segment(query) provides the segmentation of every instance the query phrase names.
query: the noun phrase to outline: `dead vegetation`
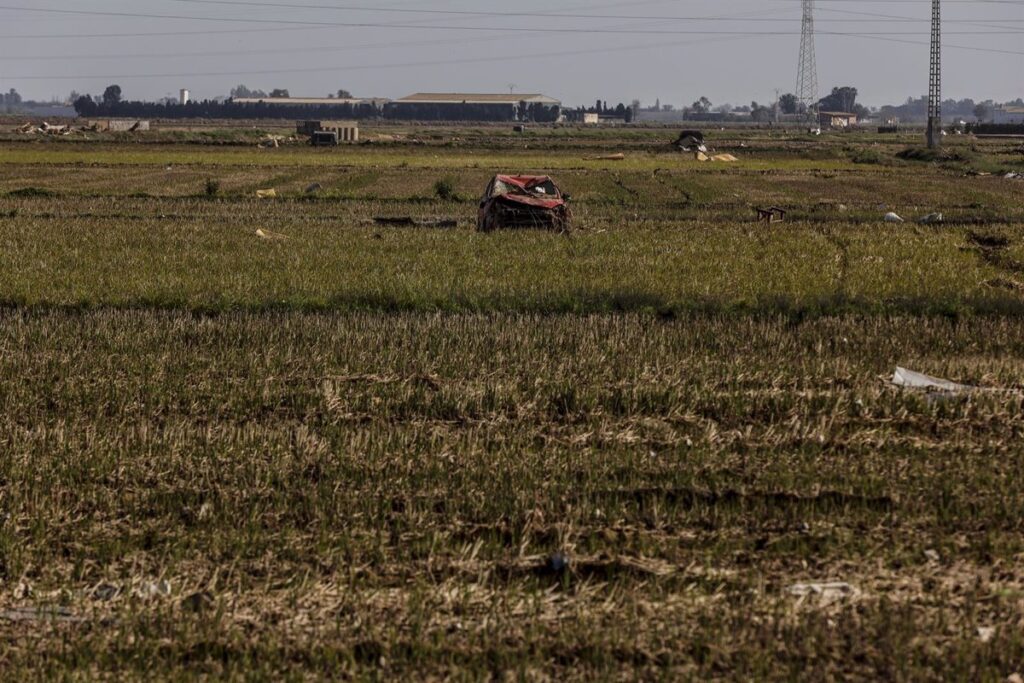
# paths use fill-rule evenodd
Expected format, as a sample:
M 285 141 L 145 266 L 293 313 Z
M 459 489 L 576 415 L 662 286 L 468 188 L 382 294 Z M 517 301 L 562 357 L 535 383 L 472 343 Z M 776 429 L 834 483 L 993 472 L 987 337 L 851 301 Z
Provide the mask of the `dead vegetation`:
M 351 679 L 1007 680 L 1024 662 L 1024 457 L 1024 324 L 1020 316 L 1021 209 L 1016 182 L 929 165 L 852 164 L 850 136 L 814 141 L 715 131 L 706 142 L 717 151 L 742 149 L 734 164 L 701 164 L 666 148 L 666 131 L 530 130 L 544 154 L 522 150 L 523 138 L 482 130 L 416 132 L 418 142 L 348 149 L 344 166 L 327 150 L 177 145 L 140 136 L 143 149 L 28 136 L 0 147 L 0 463 L 0 668 L 11 679 Z M 537 231 L 475 234 L 473 198 L 500 163 L 553 174 L 572 196 L 580 229 L 569 238 Z M 894 366 L 949 379 L 956 392 L 893 385 Z M 787 210 L 782 224 L 756 224 L 752 206 Z M 905 225 L 881 222 L 889 210 L 909 218 Z M 939 212 L 944 220 L 926 225 L 909 220 Z

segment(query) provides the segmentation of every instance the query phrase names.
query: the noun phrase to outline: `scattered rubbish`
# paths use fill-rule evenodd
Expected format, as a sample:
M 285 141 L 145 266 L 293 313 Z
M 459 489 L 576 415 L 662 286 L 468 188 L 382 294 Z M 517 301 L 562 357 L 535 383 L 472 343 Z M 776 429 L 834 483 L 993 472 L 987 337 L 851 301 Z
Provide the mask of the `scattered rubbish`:
M 931 562 L 939 562 L 941 558 L 938 552 L 932 549 L 924 550 L 924 556 Z
M 268 135 L 259 141 L 258 147 L 263 148 L 278 148 L 281 142 L 286 139 L 282 136 L 274 135 Z
M 1018 179 L 1024 179 L 1024 174 L 1020 173 L 1012 172 L 1008 172 L 1003 178 L 1011 180 Z
M 315 182 L 306 187 L 305 192 L 307 194 L 314 194 L 319 192 L 323 189 L 321 183 Z
M 683 130 L 673 144 L 680 152 L 707 152 L 708 150 L 706 146 L 704 134 L 698 130 Z
M 839 212 L 846 212 L 848 211 L 848 207 L 844 204 L 840 204 L 836 207 Z
M 45 621 L 78 623 L 85 622 L 85 618 L 77 616 L 67 607 L 30 607 L 16 608 L 0 611 L 0 619 L 12 622 L 34 622 Z
M 257 190 L 256 193 L 257 198 L 263 199 L 270 198 L 276 198 L 277 194 L 275 189 L 266 189 L 264 190 Z
M 987 177 L 992 175 L 991 173 L 971 170 L 964 174 L 969 177 Z
M 977 387 L 960 384 L 947 380 L 933 377 L 902 368 L 897 367 L 890 384 L 898 387 L 927 390 L 950 393 L 958 393 L 977 390 Z
M 412 217 L 392 217 L 381 216 L 373 218 L 376 224 L 394 227 L 414 227 L 437 228 L 455 228 L 458 224 L 457 220 L 453 219 L 416 219 Z
M 513 128 L 513 132 L 518 133 L 525 133 L 527 129 L 525 125 L 519 124 L 520 125 L 515 125 Z
M 732 154 L 725 154 L 709 155 L 699 151 L 695 153 L 695 160 L 703 162 L 736 162 L 740 160 Z
M 977 627 L 977 633 L 978 637 L 981 643 L 989 643 L 995 636 L 997 630 L 993 627 Z
M 1024 683 L 1024 678 L 1018 673 L 1014 673 L 1008 676 L 1005 683 Z
M 146 599 L 169 596 L 172 592 L 170 583 L 164 579 L 160 579 L 162 580 L 143 583 L 135 588 L 132 592 L 135 597 Z
M 760 222 L 771 224 L 779 222 L 784 222 L 787 214 L 787 210 L 775 206 L 765 208 L 757 208 L 756 210 L 759 223 Z
M 622 161 L 626 159 L 625 154 L 621 153 L 607 155 L 594 157 L 590 158 L 593 160 L 610 161 Z
M 264 229 L 257 229 L 255 234 L 258 237 L 265 240 L 282 240 L 287 239 L 287 236 L 281 234 L 263 230 Z
M 855 598 L 860 595 L 860 591 L 849 583 L 841 582 L 825 582 L 821 583 L 812 583 L 796 584 L 789 587 L 788 592 L 791 596 L 799 597 L 802 601 L 808 597 L 817 596 L 822 604 L 827 604 L 848 598 Z
M 61 125 L 55 126 L 44 122 L 38 126 L 31 123 L 27 123 L 14 130 L 22 134 L 36 135 L 63 136 L 70 135 L 76 131 L 69 125 Z
M 549 176 L 523 176 L 497 175 L 490 181 L 480 202 L 477 225 L 478 231 L 486 232 L 508 228 L 537 228 L 565 232 L 571 228 L 572 214 L 568 204 L 570 196 L 564 195 Z
M 884 221 L 887 223 L 905 223 L 904 219 L 897 214 L 893 212 L 888 212 L 884 217 Z
M 944 222 L 944 217 L 943 213 L 939 212 L 935 212 L 927 215 L 920 218 L 917 222 L 924 225 L 939 224 Z

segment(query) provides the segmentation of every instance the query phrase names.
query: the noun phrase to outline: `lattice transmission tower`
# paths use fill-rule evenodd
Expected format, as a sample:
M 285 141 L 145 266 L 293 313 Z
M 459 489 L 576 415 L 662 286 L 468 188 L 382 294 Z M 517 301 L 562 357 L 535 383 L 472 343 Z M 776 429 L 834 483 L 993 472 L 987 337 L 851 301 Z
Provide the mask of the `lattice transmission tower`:
M 932 0 L 932 20 L 931 43 L 930 74 L 928 115 L 927 143 L 929 148 L 936 149 L 941 146 L 941 105 L 942 83 L 941 63 L 942 59 L 941 36 L 941 11 L 940 0 Z
M 796 91 L 796 95 L 806 112 L 809 119 L 815 115 L 819 95 L 817 75 L 814 29 L 814 0 L 802 0 L 803 13 L 801 46 Z

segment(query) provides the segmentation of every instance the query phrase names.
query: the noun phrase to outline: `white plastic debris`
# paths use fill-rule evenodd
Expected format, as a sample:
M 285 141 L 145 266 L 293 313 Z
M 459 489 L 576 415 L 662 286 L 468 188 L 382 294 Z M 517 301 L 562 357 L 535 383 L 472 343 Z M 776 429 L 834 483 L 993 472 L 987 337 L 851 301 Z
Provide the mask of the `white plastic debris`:
M 860 594 L 860 590 L 847 582 L 825 582 L 821 583 L 801 583 L 790 586 L 788 592 L 791 596 L 803 598 L 818 596 L 821 603 L 829 603 L 848 598 L 857 598 Z
M 255 235 L 261 239 L 270 241 L 287 239 L 287 236 L 282 234 L 277 233 L 261 229 L 257 229 Z
M 952 393 L 959 393 L 976 390 L 976 387 L 960 384 L 947 380 L 933 377 L 902 368 L 897 367 L 891 382 L 895 386 L 909 388 Z
M 159 597 L 165 597 L 170 595 L 172 591 L 170 583 L 165 579 L 153 582 L 146 582 L 138 586 L 133 590 L 133 594 L 138 598 L 147 599 Z
M 983 643 L 987 643 L 991 641 L 994 637 L 996 633 L 996 629 L 992 627 L 978 627 L 977 632 L 979 640 Z
M 922 217 L 918 219 L 918 223 L 927 225 L 934 224 L 938 224 L 944 222 L 944 217 L 943 213 L 939 212 L 935 212 Z
M 894 212 L 890 212 L 885 215 L 884 220 L 887 223 L 905 223 L 904 219 Z

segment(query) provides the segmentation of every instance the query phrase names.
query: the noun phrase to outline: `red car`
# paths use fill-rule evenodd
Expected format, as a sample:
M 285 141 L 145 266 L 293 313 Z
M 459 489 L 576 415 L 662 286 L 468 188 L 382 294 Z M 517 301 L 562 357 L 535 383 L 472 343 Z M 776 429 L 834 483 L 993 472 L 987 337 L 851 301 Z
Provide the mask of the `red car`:
M 571 229 L 572 215 L 568 202 L 571 197 L 562 193 L 549 176 L 520 176 L 498 175 L 491 180 L 481 200 L 478 218 L 478 231 L 488 232 L 499 229 L 510 229 L 537 228 L 562 232 Z

